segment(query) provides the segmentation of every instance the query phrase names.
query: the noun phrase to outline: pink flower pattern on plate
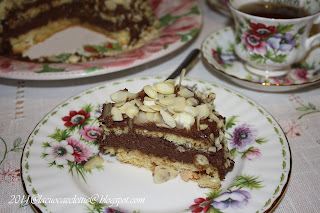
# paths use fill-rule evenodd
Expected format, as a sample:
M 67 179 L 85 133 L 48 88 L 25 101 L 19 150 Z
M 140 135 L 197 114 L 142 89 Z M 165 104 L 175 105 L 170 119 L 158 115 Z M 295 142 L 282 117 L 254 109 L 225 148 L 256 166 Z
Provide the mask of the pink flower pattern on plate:
M 261 153 L 259 149 L 255 148 L 251 148 L 250 150 L 249 148 L 243 156 L 246 160 L 247 159 L 251 161 L 255 161 L 257 159 L 261 157 Z
M 88 160 L 92 154 L 91 150 L 84 144 L 77 140 L 72 138 L 67 138 L 66 140 L 71 147 L 73 148 L 73 152 L 72 154 L 74 157 L 74 161 L 78 163 L 81 163 Z
M 79 130 L 79 133 L 82 135 L 84 139 L 88 141 L 92 141 L 96 140 L 99 135 L 101 135 L 101 133 L 99 129 L 99 126 L 97 125 L 93 126 L 87 125 L 85 125 L 84 128 Z

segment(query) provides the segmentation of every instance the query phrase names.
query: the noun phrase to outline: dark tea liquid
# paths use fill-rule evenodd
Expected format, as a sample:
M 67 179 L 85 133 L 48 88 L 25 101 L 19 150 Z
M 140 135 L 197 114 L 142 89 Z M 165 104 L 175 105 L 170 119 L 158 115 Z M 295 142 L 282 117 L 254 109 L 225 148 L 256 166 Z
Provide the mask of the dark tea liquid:
M 260 3 L 256 2 L 258 3 L 251 3 L 244 5 L 239 8 L 240 11 L 251 15 L 268 18 L 281 19 L 289 19 L 305 17 L 309 15 L 305 10 L 291 6 L 287 5 L 283 5 L 275 3 Z

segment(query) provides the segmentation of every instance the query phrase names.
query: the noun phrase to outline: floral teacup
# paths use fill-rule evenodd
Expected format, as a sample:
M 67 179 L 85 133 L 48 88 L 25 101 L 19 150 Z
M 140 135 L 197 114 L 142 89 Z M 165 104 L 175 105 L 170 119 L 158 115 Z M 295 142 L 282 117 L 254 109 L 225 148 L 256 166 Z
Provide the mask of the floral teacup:
M 228 5 L 232 13 L 236 25 L 235 42 L 235 52 L 245 63 L 246 69 L 252 73 L 266 77 L 272 77 L 281 76 L 287 73 L 290 69 L 290 65 L 303 59 L 310 49 L 317 44 L 316 40 L 320 40 L 320 33 L 309 37 L 310 30 L 313 24 L 320 23 L 320 2 L 316 0 L 291 0 L 293 1 L 284 0 L 229 0 Z M 245 13 L 238 10 L 244 5 L 258 2 L 274 2 L 278 4 L 299 8 L 307 12 L 309 15 L 301 18 L 279 19 L 256 16 Z

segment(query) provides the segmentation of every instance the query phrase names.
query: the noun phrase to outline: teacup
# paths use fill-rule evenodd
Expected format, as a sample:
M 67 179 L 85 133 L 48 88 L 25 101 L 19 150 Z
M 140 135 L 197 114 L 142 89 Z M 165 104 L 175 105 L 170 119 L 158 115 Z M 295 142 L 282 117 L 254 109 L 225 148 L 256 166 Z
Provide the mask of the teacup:
M 254 74 L 266 77 L 275 77 L 284 75 L 290 71 L 290 65 L 303 59 L 311 48 L 317 44 L 316 40 L 320 42 L 320 33 L 309 37 L 309 34 L 313 24 L 320 23 L 320 2 L 316 0 L 229 0 L 228 5 L 232 13 L 235 23 L 235 53 L 245 62 L 245 66 L 248 71 Z M 264 4 L 263 8 L 270 7 L 280 9 L 280 17 L 275 14 L 270 14 L 276 11 L 268 10 L 265 14 L 259 13 L 257 5 L 255 5 L 253 11 L 250 11 L 250 4 Z M 294 16 L 284 17 L 281 16 L 290 14 L 286 11 L 281 12 L 282 8 L 293 10 L 293 15 L 297 15 L 296 10 L 300 12 L 306 13 L 305 16 L 299 17 Z

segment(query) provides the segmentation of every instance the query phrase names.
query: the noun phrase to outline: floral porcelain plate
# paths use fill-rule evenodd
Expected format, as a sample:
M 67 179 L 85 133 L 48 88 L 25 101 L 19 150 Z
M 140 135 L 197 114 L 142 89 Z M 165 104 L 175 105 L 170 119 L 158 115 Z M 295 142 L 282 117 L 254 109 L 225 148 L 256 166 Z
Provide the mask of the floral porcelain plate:
M 289 145 L 285 136 L 279 125 L 270 114 L 255 102 L 241 94 L 219 85 L 207 82 L 184 79 L 183 85 L 195 86 L 197 90 L 205 93 L 212 92 L 216 93 L 216 109 L 226 117 L 226 137 L 235 160 L 234 170 L 228 174 L 222 184 L 221 190 L 215 191 L 208 189 L 199 188 L 196 182 L 185 182 L 179 177 L 162 184 L 154 184 L 152 174 L 149 170 L 118 162 L 114 157 L 101 155 L 104 159 L 103 165 L 89 172 L 85 171 L 82 165 L 98 153 L 96 138 L 100 133 L 97 118 L 101 113 L 101 105 L 109 101 L 110 94 L 126 87 L 130 92 L 137 92 L 141 90 L 142 85 L 153 84 L 166 78 L 162 77 L 145 77 L 147 78 L 131 79 L 106 84 L 83 92 L 69 99 L 58 106 L 43 118 L 35 128 L 25 145 L 21 161 L 22 180 L 28 200 L 37 211 L 46 212 L 150 212 L 218 212 L 222 213 L 233 212 L 271 212 L 281 200 L 287 188 L 291 172 L 291 154 Z
M 169 54 L 190 42 L 198 33 L 202 25 L 202 13 L 198 1 L 188 0 L 178 0 L 174 1 L 168 0 L 149 0 L 154 11 L 160 22 L 159 30 L 160 32 L 159 38 L 144 46 L 138 49 L 112 57 L 108 57 L 90 62 L 69 64 L 65 63 L 57 63 L 45 64 L 25 62 L 10 59 L 6 57 L 0 57 L 0 77 L 19 79 L 42 80 L 47 80 L 68 79 L 85 77 L 99 75 L 118 71 L 141 65 Z M 93 35 L 83 32 L 79 32 L 77 28 L 71 28 L 64 36 L 60 35 L 57 39 L 67 37 L 71 34 L 83 35 L 83 40 L 82 52 L 85 54 L 97 54 L 102 53 L 108 49 L 101 44 L 89 45 L 85 44 L 87 38 L 90 43 Z M 51 42 L 51 48 L 42 48 L 38 51 L 55 49 L 55 42 Z M 56 56 L 57 60 L 65 58 L 66 54 Z M 65 42 L 61 42 L 63 49 L 66 44 Z M 73 41 L 75 37 L 69 37 Z M 68 42 L 67 45 L 71 44 L 74 42 Z
M 233 28 L 229 27 L 226 27 L 208 36 L 204 41 L 202 45 L 202 54 L 206 62 L 216 71 L 220 73 L 236 83 L 249 88 L 257 90 L 273 92 L 277 92 L 290 91 L 312 85 L 320 82 L 320 47 L 312 49 L 304 60 L 291 66 L 291 71 L 285 75 L 280 77 L 274 77 L 266 78 L 252 74 L 246 70 L 242 61 L 235 55 L 234 48 L 234 42 L 235 34 Z

